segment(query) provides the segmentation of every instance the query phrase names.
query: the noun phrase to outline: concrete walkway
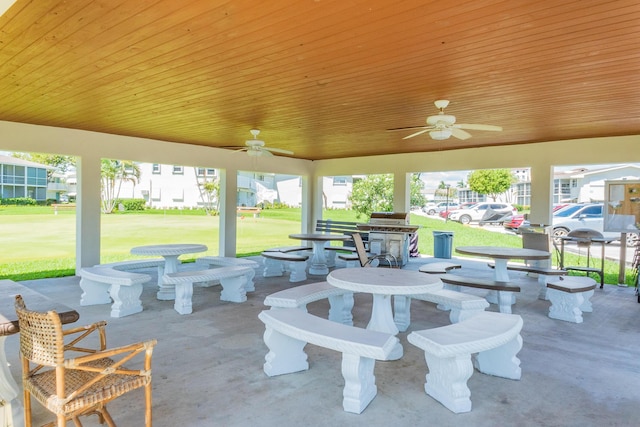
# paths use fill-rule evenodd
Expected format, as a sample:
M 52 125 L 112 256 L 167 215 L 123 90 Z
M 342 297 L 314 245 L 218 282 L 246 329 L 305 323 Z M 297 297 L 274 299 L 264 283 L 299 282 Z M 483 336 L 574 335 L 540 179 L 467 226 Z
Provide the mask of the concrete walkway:
M 220 287 L 195 288 L 193 300 L 193 314 L 182 316 L 173 311 L 173 301 L 158 301 L 155 297 L 156 287 L 150 283 L 143 292 L 144 312 L 118 319 L 110 319 L 108 306 L 81 307 L 78 277 L 21 282 L 32 288 L 77 309 L 81 315 L 79 325 L 106 318 L 109 347 L 151 338 L 159 339 L 153 362 L 154 399 L 154 425 L 158 427 L 225 426 L 423 426 L 628 426 L 636 424 L 640 413 L 640 341 L 639 337 L 640 309 L 633 289 L 607 285 L 592 297 L 594 312 L 584 314 L 584 323 L 576 324 L 550 319 L 547 315 L 549 302 L 537 300 L 537 280 L 516 273 L 511 276 L 523 289 L 513 310 L 524 318 L 523 347 L 519 354 L 523 379 L 515 381 L 474 373 L 468 382 L 473 407 L 471 412 L 455 415 L 424 393 L 426 368 L 423 352 L 406 341 L 408 332 L 449 324 L 448 313 L 437 310 L 434 304 L 418 301 L 412 303 L 412 322 L 408 331 L 399 335 L 405 349 L 404 358 L 394 362 L 377 362 L 375 371 L 378 395 L 360 416 L 342 411 L 341 354 L 313 346 L 306 346 L 311 369 L 304 372 L 269 378 L 261 371 L 267 347 L 263 343 L 264 326 L 257 318 L 267 294 L 292 286 L 286 278 L 263 278 L 258 270 L 255 291 L 241 304 L 220 301 Z M 111 403 L 110 410 L 119 426 L 143 426 L 143 393 L 136 391 Z M 371 295 L 355 295 L 354 323 L 363 328 L 368 321 L 371 308 Z M 456 273 L 489 277 L 491 272 L 483 261 L 458 258 L 464 267 Z M 19 383 L 18 336 L 10 336 L 6 346 L 12 373 Z M 327 316 L 328 302 L 310 304 L 309 311 L 320 316 Z M 34 404 L 37 425 L 50 420 L 38 404 Z M 407 268 L 416 269 L 433 258 L 411 259 Z M 98 426 L 97 418 L 87 418 L 84 426 Z M 301 283 L 320 281 L 325 277 L 316 277 Z

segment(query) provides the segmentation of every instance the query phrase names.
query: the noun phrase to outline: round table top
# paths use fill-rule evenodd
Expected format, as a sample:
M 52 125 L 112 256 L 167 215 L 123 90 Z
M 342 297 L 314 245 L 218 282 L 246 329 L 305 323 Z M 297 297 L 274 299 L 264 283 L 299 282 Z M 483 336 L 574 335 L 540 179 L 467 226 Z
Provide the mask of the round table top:
M 130 253 L 134 255 L 148 255 L 173 256 L 207 251 L 208 249 L 206 245 L 198 244 L 163 244 L 159 245 L 150 245 L 135 247 L 131 249 Z
M 492 246 L 462 246 L 455 249 L 457 253 L 482 256 L 497 259 L 525 259 L 529 260 L 546 259 L 550 257 L 550 252 L 540 250 L 521 248 L 516 248 Z
M 312 233 L 304 233 L 300 234 L 290 234 L 288 238 L 300 240 L 317 241 L 342 241 L 351 240 L 351 236 L 340 234 L 334 234 Z
M 408 295 L 417 294 L 434 291 L 442 288 L 442 283 L 438 276 L 421 273 L 417 271 L 388 268 L 342 268 L 335 270 L 328 274 L 327 278 L 327 282 L 336 287 L 353 291 L 366 293 L 388 295 Z

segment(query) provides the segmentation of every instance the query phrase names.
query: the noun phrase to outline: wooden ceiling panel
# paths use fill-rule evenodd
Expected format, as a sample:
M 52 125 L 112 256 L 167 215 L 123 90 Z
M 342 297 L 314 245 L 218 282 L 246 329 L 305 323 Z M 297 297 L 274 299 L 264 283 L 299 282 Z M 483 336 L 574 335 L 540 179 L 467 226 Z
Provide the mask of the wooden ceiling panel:
M 640 134 L 640 52 L 637 34 L 640 23 L 640 5 L 633 1 L 611 1 L 515 2 L 503 0 L 441 1 L 408 0 L 394 3 L 385 0 L 247 1 L 172 0 L 107 1 L 19 0 L 0 20 L 0 120 L 65 127 L 217 147 L 241 146 L 253 127 L 260 128 L 269 146 L 292 150 L 297 158 L 318 159 L 414 152 L 604 136 Z M 503 132 L 472 131 L 469 140 L 433 141 L 426 134 L 404 141 L 407 134 L 386 129 L 424 125 L 426 117 L 437 113 L 433 100 L 450 99 L 447 111 L 463 123 L 483 123 L 503 126 Z

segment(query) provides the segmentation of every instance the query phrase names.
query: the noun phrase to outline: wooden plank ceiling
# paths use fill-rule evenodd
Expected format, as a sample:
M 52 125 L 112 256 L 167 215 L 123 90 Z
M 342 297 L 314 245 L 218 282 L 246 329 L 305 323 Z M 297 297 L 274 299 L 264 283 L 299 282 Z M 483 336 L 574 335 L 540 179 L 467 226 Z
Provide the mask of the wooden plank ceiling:
M 18 0 L 0 19 L 0 120 L 56 126 L 216 147 L 243 146 L 251 128 L 259 128 L 267 146 L 294 151 L 293 157 L 313 160 L 398 153 L 425 152 L 471 147 L 595 137 L 640 134 L 640 3 L 636 0 L 515 1 L 511 0 L 430 1 L 420 0 L 268 0 L 179 0 Z M 402 137 L 414 132 L 388 132 L 390 128 L 422 126 L 427 116 L 437 113 L 433 100 L 450 99 L 446 113 L 456 115 L 458 122 L 500 125 L 503 132 L 471 130 L 472 139 L 435 141 L 426 134 L 403 141 Z

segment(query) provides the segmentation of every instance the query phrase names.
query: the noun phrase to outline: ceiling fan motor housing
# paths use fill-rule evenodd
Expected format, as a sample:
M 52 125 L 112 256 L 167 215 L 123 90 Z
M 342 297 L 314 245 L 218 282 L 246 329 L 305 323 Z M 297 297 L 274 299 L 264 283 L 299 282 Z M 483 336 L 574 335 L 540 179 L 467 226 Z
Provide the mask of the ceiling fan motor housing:
M 435 115 L 427 117 L 427 124 L 430 126 L 439 126 L 437 125 L 446 126 L 451 126 L 455 124 L 456 120 L 455 116 L 451 115 L 443 114 Z

